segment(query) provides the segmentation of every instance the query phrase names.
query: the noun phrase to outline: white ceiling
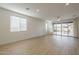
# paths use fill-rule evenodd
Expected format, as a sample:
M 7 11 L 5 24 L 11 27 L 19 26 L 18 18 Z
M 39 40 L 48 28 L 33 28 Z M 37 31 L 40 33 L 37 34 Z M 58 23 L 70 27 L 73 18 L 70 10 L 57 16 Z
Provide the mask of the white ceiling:
M 2 4 L 4 3 L 0 4 L 1 7 L 8 9 L 12 11 L 13 11 L 26 15 L 34 17 L 36 17 L 46 20 L 53 20 L 57 17 L 60 17 L 61 16 L 63 20 L 66 19 L 70 19 L 75 17 L 72 15 L 79 16 L 79 4 L 78 3 L 70 4 L 67 6 L 66 7 L 65 3 L 6 3 Z M 37 9 L 41 10 L 38 12 L 36 12 L 36 8 Z M 30 10 L 26 10 L 26 8 L 30 8 Z

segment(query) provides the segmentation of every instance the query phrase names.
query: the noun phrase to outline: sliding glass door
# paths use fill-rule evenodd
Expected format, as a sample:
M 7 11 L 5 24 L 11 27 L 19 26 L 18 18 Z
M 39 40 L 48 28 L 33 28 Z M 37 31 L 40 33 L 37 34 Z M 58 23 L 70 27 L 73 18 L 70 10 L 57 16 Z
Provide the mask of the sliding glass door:
M 61 24 L 54 24 L 54 34 L 62 35 L 61 34 Z
M 68 35 L 68 24 L 62 24 L 62 35 Z
M 53 24 L 53 34 L 57 34 L 57 24 Z
M 69 23 L 68 26 L 68 34 L 69 32 L 68 36 L 74 36 L 74 32 L 72 31 L 74 31 L 73 27 L 74 29 L 73 24 L 74 23 Z
M 70 36 L 74 36 L 73 27 L 73 23 L 62 23 L 58 24 L 54 24 L 54 34 L 61 35 Z
M 60 35 L 61 35 L 61 24 L 57 24 L 57 34 Z

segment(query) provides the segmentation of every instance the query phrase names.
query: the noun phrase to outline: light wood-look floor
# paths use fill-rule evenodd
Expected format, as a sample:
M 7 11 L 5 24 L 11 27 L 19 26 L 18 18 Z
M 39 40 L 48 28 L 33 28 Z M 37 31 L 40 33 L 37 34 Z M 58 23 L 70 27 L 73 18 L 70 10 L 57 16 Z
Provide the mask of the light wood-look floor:
M 35 38 L 26 40 L 20 41 L 13 43 L 0 46 L 0 54 L 3 55 L 3 54 L 6 55 L 6 54 L 9 55 L 64 55 L 62 54 L 67 55 L 74 55 L 75 53 L 75 55 L 79 54 L 79 39 L 71 37 L 61 36 L 51 35 L 46 36 L 37 38 Z

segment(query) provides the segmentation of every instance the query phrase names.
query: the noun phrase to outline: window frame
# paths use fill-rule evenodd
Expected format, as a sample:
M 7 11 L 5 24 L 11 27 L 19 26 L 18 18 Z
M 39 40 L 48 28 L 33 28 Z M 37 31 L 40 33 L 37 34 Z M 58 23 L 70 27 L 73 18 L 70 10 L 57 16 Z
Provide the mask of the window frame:
M 27 19 L 25 18 L 20 17 L 16 16 L 10 16 L 10 32 L 16 32 L 27 31 Z M 23 28 L 24 26 L 24 30 Z M 14 18 L 14 19 L 13 20 L 13 18 Z M 15 22 L 15 23 L 14 24 L 14 22 Z M 18 24 L 18 25 L 17 26 L 17 24 Z M 13 27 L 14 27 L 14 28 L 13 29 Z M 16 28 L 16 29 L 15 30 L 15 28 Z

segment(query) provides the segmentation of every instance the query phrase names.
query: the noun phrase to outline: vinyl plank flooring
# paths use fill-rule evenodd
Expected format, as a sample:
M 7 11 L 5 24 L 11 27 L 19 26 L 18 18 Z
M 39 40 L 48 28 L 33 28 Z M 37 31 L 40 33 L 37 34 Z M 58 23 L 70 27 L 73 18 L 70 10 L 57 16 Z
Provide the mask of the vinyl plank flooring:
M 79 39 L 71 37 L 62 36 L 52 35 L 49 35 L 45 36 L 37 38 L 30 39 L 26 40 L 20 41 L 13 43 L 8 44 L 0 46 L 0 55 L 78 55 L 79 53 Z

